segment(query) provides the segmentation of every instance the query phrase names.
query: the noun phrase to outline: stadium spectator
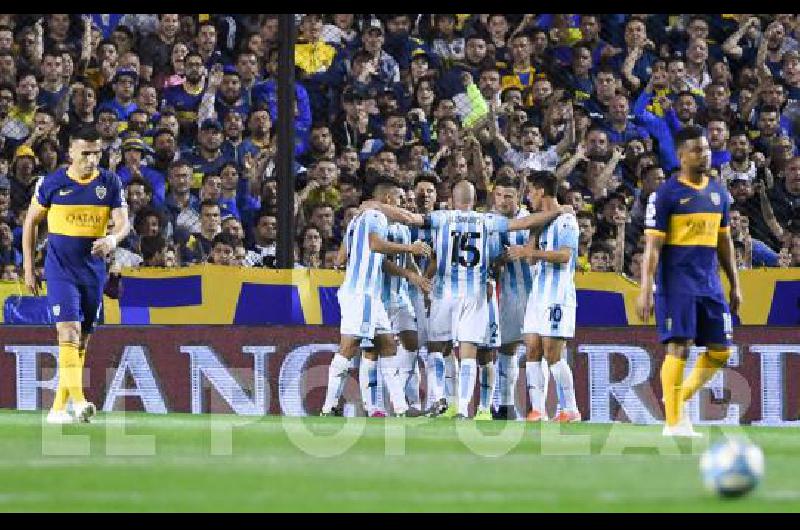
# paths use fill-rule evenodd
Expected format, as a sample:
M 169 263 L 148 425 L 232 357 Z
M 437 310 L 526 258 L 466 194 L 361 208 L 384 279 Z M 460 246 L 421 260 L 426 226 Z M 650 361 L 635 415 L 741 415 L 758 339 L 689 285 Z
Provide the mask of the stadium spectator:
M 702 15 L 404 15 L 306 14 L 299 18 L 294 145 L 296 231 L 316 225 L 324 241 L 320 263 L 342 238 L 342 224 L 382 177 L 412 185 L 421 174 L 429 175 L 438 194 L 436 208 L 446 208 L 452 183 L 466 178 L 477 186 L 479 210 L 491 208 L 491 191 L 498 178 L 524 178 L 537 169 L 555 170 L 560 182 L 559 198 L 581 211 L 582 236 L 579 263 L 588 268 L 591 247 L 612 245 L 610 266 L 633 277 L 648 197 L 677 167 L 672 136 L 690 124 L 704 126 L 712 152 L 711 176 L 724 184 L 747 226 L 738 241 L 760 241 L 769 248 L 769 264 L 792 261 L 791 242 L 800 210 L 800 159 L 796 158 L 800 127 L 800 52 L 789 15 L 732 16 Z M 202 234 L 200 204 L 204 198 L 219 203 L 220 218 L 233 215 L 247 250 L 233 246 L 233 261 L 256 266 L 274 266 L 277 198 L 277 78 L 279 62 L 277 15 L 93 15 L 90 21 L 59 14 L 46 15 L 43 25 L 30 16 L 11 14 L 0 19 L 0 221 L 8 223 L 19 251 L 19 221 L 29 204 L 38 178 L 64 165 L 70 136 L 87 124 L 97 124 L 103 151 L 100 167 L 114 169 L 125 185 L 131 222 L 148 207 L 162 214 L 159 229 L 169 256 L 186 246 L 191 234 Z M 470 122 L 465 81 L 471 77 L 490 112 L 475 125 Z M 622 233 L 611 228 L 603 209 L 622 207 L 630 214 Z M 139 253 L 142 235 L 137 231 L 120 244 L 126 251 Z M 753 266 L 761 264 L 761 244 L 753 243 Z M 618 237 L 624 237 L 623 268 L 619 267 Z M 204 257 L 215 234 L 208 230 Z M 603 270 L 602 251 L 595 258 Z
M 229 266 L 234 265 L 235 254 L 235 250 L 239 243 L 235 237 L 228 233 L 220 232 L 214 236 L 212 241 L 208 242 L 210 250 L 207 255 L 202 261 L 213 264 Z

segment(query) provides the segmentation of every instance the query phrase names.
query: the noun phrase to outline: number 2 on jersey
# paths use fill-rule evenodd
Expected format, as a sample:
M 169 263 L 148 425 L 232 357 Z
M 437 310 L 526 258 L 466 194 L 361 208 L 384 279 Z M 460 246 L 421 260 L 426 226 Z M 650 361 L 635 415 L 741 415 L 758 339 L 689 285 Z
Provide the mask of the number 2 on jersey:
M 478 232 L 466 232 L 452 231 L 451 236 L 453 243 L 452 247 L 451 262 L 452 266 L 473 267 L 479 264 L 481 260 L 480 250 L 474 245 L 470 244 L 471 240 L 479 240 L 482 235 Z

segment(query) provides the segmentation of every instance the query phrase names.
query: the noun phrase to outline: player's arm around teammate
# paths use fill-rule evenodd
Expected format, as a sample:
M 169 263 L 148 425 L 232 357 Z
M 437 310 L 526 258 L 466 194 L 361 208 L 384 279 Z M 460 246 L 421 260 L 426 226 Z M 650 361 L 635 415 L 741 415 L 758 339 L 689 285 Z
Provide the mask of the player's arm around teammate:
M 574 209 L 568 205 L 562 205 L 553 210 L 533 213 L 527 216 L 508 220 L 508 231 L 526 230 L 530 230 L 542 227 L 554 220 L 560 215 L 565 214 L 574 214 Z
M 390 255 L 406 252 L 410 253 L 415 256 L 419 256 L 430 257 L 432 250 L 428 244 L 422 241 L 416 241 L 410 244 L 404 244 L 392 242 L 382 238 L 377 233 L 370 233 L 369 238 L 369 242 L 370 248 L 373 252 Z

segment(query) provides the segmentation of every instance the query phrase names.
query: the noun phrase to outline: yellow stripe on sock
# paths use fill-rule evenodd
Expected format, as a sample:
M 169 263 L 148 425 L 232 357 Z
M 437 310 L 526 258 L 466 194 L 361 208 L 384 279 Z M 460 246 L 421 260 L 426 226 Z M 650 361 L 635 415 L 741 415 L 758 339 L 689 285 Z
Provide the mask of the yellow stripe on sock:
M 74 404 L 82 403 L 86 401 L 83 393 L 82 380 L 82 364 L 79 352 L 79 345 L 72 343 L 64 342 L 59 344 L 59 383 L 63 385 L 66 390 L 68 397 L 72 399 Z
M 700 355 L 693 369 L 682 385 L 681 394 L 681 401 L 684 402 L 691 398 L 703 385 L 709 381 L 720 368 L 724 367 L 731 353 L 731 349 L 727 348 L 723 350 L 710 350 Z
M 680 418 L 680 412 L 682 401 L 680 400 L 682 384 L 683 372 L 686 364 L 686 360 L 667 354 L 663 363 L 661 370 L 661 376 L 662 390 L 665 407 L 665 416 L 666 424 L 670 426 L 677 424 Z

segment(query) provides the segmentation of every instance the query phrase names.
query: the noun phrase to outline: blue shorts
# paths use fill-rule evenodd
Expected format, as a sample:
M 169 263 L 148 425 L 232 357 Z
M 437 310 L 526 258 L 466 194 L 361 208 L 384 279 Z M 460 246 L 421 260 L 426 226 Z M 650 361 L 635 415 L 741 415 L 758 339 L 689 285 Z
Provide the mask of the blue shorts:
M 694 339 L 696 346 L 705 346 L 711 344 L 717 344 L 727 346 L 732 345 L 732 320 L 728 304 L 722 299 L 705 296 L 679 295 L 657 295 L 655 297 L 655 316 L 659 339 L 663 344 L 675 339 Z
M 103 290 L 103 285 L 78 285 L 74 283 L 60 280 L 48 280 L 47 285 L 47 295 L 49 308 L 53 315 L 55 322 L 81 322 L 81 334 L 91 333 L 102 316 Z

